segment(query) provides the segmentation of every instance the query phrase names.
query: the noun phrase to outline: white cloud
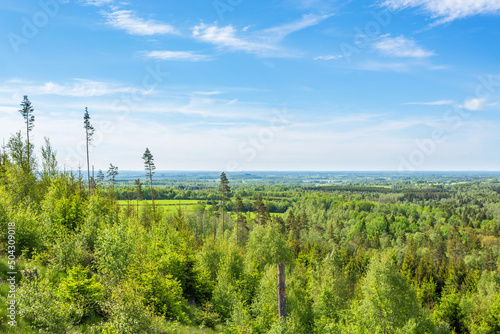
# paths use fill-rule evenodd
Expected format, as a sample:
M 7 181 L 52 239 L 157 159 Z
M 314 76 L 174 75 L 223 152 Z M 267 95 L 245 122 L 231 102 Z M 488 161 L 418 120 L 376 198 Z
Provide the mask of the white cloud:
M 220 27 L 217 24 L 209 25 L 203 23 L 193 28 L 193 37 L 201 41 L 213 44 L 217 46 L 235 51 L 242 51 L 259 55 L 260 56 L 273 56 L 280 57 L 289 55 L 279 44 L 284 38 L 290 34 L 312 26 L 316 25 L 332 15 L 305 15 L 300 19 L 293 22 L 270 28 L 253 32 L 248 32 L 248 26 L 239 31 L 231 25 Z M 238 36 L 243 33 L 244 37 Z
M 382 54 L 387 56 L 396 57 L 423 58 L 428 57 L 434 55 L 434 53 L 430 51 L 424 49 L 416 44 L 414 40 L 403 37 L 404 36 L 394 37 L 394 38 L 387 35 L 384 36 L 378 41 L 374 43 L 373 47 Z
M 421 8 L 430 13 L 433 18 L 438 19 L 436 24 L 450 22 L 454 20 L 476 15 L 495 14 L 500 14 L 500 2 L 497 0 L 386 0 L 380 3 L 381 5 L 393 9 L 416 8 Z
M 205 96 L 218 95 L 223 93 L 220 91 L 196 91 L 191 94 L 196 95 L 203 95 Z
M 220 27 L 213 25 L 210 26 L 203 23 L 193 28 L 193 35 L 196 39 L 222 47 L 225 47 L 235 51 L 244 51 L 252 53 L 258 53 L 263 54 L 272 51 L 276 51 L 277 47 L 262 42 L 247 40 L 237 37 L 236 34 L 237 30 L 231 25 Z
M 101 6 L 112 3 L 114 1 L 112 0 L 83 0 L 84 3 L 88 5 Z
M 47 95 L 54 95 L 76 97 L 82 97 L 101 96 L 119 93 L 135 93 L 148 94 L 151 92 L 145 90 L 113 83 L 96 81 L 84 79 L 74 79 L 74 81 L 70 83 L 60 84 L 52 82 L 48 82 L 38 85 L 34 84 L 26 85 L 24 84 L 18 85 L 0 86 L 0 92 L 16 94 L 21 90 L 24 94 Z
M 428 105 L 432 106 L 451 105 L 456 105 L 461 108 L 473 111 L 478 111 L 483 109 L 486 105 L 487 100 L 483 98 L 471 98 L 466 100 L 461 104 L 457 103 L 452 100 L 442 100 L 430 102 L 415 102 L 405 103 L 402 105 Z
M 328 55 L 324 56 L 318 56 L 313 59 L 315 60 L 334 60 L 338 59 L 343 58 L 343 55 Z
M 481 110 L 485 106 L 486 100 L 487 99 L 481 98 L 470 98 L 472 99 L 465 100 L 462 106 L 461 107 L 465 109 L 473 111 L 477 111 Z
M 143 53 L 145 57 L 152 58 L 160 60 L 186 61 L 206 61 L 211 59 L 209 56 L 205 55 L 198 54 L 191 51 L 149 51 Z
M 171 25 L 151 20 L 145 20 L 136 16 L 134 11 L 129 10 L 119 10 L 109 13 L 103 13 L 107 20 L 107 24 L 115 28 L 124 30 L 131 35 L 139 35 L 144 36 L 160 34 L 178 34 L 178 31 Z
M 280 40 L 292 33 L 298 31 L 302 30 L 309 27 L 314 26 L 332 15 L 320 15 L 308 14 L 310 15 L 305 15 L 300 19 L 296 21 L 267 29 L 262 31 L 262 35 L 272 40 Z
M 448 105 L 452 105 L 456 103 L 452 100 L 438 100 L 440 101 L 426 102 L 412 102 L 402 104 L 404 105 L 428 105 L 435 106 Z

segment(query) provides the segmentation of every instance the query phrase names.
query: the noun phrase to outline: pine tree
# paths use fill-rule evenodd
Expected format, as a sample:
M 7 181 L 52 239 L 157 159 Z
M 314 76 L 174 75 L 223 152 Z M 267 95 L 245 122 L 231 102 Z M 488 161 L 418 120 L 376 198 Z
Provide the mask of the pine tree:
M 99 170 L 97 174 L 97 178 L 99 185 L 102 185 L 104 181 L 105 177 L 104 172 L 103 174 L 102 170 Z
M 113 165 L 111 162 L 107 173 L 108 181 L 111 184 L 113 193 L 114 193 L 114 185 L 116 181 L 116 177 L 119 173 L 118 171 L 118 167 Z
M 266 223 L 269 218 L 269 214 L 267 206 L 264 202 L 261 194 L 260 196 L 260 193 L 257 199 L 253 204 L 252 207 L 257 217 L 257 222 L 262 225 Z
M 22 109 L 19 110 L 25 120 L 26 125 L 27 137 L 27 155 L 28 171 L 30 168 L 30 138 L 29 134 L 32 130 L 34 126 L 35 116 L 33 115 L 34 109 L 32 106 L 30 101 L 29 101 L 27 96 L 25 95 L 23 100 L 21 104 Z
M 221 192 L 222 206 L 222 236 L 224 240 L 224 232 L 225 216 L 224 212 L 225 208 L 225 201 L 229 200 L 229 195 L 231 191 L 229 185 L 229 181 L 226 176 L 226 175 L 223 171 L 220 176 L 220 180 L 219 191 Z
M 94 127 L 90 124 L 90 115 L 89 115 L 87 107 L 85 107 L 84 120 L 84 126 L 86 133 L 86 148 L 87 158 L 88 180 L 88 192 L 90 196 L 91 187 L 90 172 L 89 151 L 89 146 L 93 140 L 94 131 Z
M 153 183 L 152 178 L 154 174 L 154 170 L 156 169 L 153 156 L 148 148 L 146 148 L 146 150 L 142 158 L 144 160 L 144 164 L 146 172 L 146 178 L 147 176 L 150 180 L 150 184 L 151 196 L 152 200 L 153 212 L 155 212 L 154 198 L 153 191 Z
M 139 214 L 139 201 L 142 197 L 142 184 L 140 180 L 141 179 L 136 179 L 135 182 L 136 197 L 137 203 L 137 217 Z

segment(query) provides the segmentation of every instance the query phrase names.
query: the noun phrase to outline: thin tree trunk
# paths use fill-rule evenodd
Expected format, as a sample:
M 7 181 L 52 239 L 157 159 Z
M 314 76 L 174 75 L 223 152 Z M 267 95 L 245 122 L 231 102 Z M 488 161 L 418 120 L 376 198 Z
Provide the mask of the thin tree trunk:
M 225 206 L 224 195 L 223 193 L 222 200 L 222 236 L 224 240 L 224 226 L 225 216 L 224 212 Z
M 153 212 L 155 212 L 154 198 L 153 194 L 153 190 L 152 175 L 152 171 L 150 166 L 149 170 L 150 174 L 150 186 L 152 201 L 153 208 Z
M 30 149 L 29 132 L 29 113 L 26 120 L 27 128 L 27 165 L 29 171 L 30 169 Z
M 86 129 L 86 148 L 87 158 L 88 176 L 88 195 L 90 196 L 91 183 L 90 182 L 90 172 L 89 155 L 89 147 L 88 129 Z

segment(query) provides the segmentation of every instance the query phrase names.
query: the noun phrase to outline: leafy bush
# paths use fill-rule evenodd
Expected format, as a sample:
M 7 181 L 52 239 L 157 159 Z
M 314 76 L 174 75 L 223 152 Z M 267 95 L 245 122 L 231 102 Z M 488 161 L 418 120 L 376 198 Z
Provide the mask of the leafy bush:
M 130 258 L 133 248 L 135 239 L 134 234 L 129 228 L 128 224 L 124 222 L 121 224 L 115 224 L 110 227 L 100 230 L 96 243 L 95 257 L 97 260 L 97 267 L 99 271 L 112 281 L 116 281 L 125 276 L 129 263 Z
M 66 301 L 80 304 L 83 311 L 83 316 L 89 317 L 93 314 L 96 314 L 100 312 L 99 303 L 102 299 L 102 285 L 96 281 L 96 276 L 92 276 L 91 278 L 87 278 L 89 271 L 81 266 L 76 266 L 68 270 L 68 276 L 62 279 L 57 294 L 61 299 Z
M 112 288 L 109 298 L 102 302 L 101 305 L 107 316 L 107 321 L 91 328 L 90 333 L 121 334 L 138 334 L 157 333 L 158 321 L 154 316 L 152 309 L 144 305 L 144 297 L 140 292 L 138 287 L 133 281 L 125 281 L 120 285 Z
M 57 288 L 45 278 L 45 279 L 32 280 L 24 279 L 21 283 L 16 295 L 18 304 L 19 316 L 25 321 L 34 329 L 38 329 L 40 333 L 66 333 L 69 328 L 74 324 L 80 321 L 84 313 L 84 311 L 79 304 L 59 298 L 57 292 Z

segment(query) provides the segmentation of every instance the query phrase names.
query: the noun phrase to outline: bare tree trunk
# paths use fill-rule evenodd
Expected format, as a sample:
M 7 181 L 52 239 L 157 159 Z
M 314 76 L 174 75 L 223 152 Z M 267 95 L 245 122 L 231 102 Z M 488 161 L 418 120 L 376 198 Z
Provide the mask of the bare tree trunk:
M 153 208 L 153 212 L 155 212 L 154 198 L 153 193 L 153 188 L 152 173 L 151 166 L 149 170 L 150 174 L 150 186 L 152 201 Z
M 27 165 L 29 171 L 30 169 L 30 149 L 29 132 L 29 114 L 26 120 L 27 128 Z
M 222 200 L 222 236 L 224 240 L 224 226 L 225 216 L 224 212 L 225 206 L 224 195 L 223 193 Z
M 217 218 L 214 212 L 214 221 L 213 225 L 214 231 L 214 244 L 216 240 L 216 224 Z
M 86 131 L 86 148 L 87 158 L 88 182 L 88 195 L 90 196 L 91 185 L 90 180 L 90 173 L 89 156 L 89 143 L 88 132 L 88 128 Z

